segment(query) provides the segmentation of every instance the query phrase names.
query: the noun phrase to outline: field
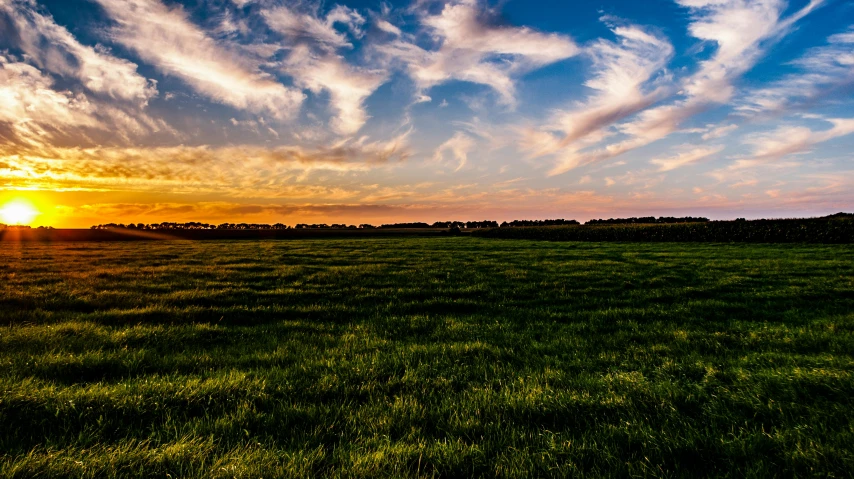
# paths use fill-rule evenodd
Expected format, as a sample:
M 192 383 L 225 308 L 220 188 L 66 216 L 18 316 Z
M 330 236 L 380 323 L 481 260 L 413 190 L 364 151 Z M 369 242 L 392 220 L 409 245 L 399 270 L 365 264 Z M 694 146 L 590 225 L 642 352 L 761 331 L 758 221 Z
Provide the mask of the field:
M 588 243 L 493 240 L 475 237 L 436 237 L 265 241 L 0 244 L 0 477 L 156 478 L 307 477 L 575 477 L 617 476 L 846 477 L 854 470 L 854 248 L 850 245 L 667 243 Z

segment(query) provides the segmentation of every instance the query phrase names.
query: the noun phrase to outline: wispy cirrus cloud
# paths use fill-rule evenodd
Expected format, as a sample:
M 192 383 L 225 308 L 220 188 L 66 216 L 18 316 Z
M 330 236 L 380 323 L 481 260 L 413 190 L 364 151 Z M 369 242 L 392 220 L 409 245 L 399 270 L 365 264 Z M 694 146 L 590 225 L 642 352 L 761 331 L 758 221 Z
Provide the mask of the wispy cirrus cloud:
M 548 142 L 553 148 L 539 148 L 532 156 L 542 156 L 566 149 L 550 174 L 560 174 L 578 166 L 585 161 L 582 155 L 577 154 L 579 147 L 600 141 L 611 134 L 603 130 L 615 123 L 649 107 L 662 98 L 667 92 L 667 85 L 651 85 L 654 76 L 660 73 L 673 54 L 673 46 L 665 39 L 652 34 L 637 26 L 613 26 L 613 32 L 620 39 L 616 42 L 599 40 L 588 47 L 584 52 L 593 60 L 592 71 L 593 77 L 584 84 L 596 92 L 588 100 L 574 108 L 557 112 L 548 126 L 548 130 L 559 130 L 562 136 L 558 143 Z
M 289 42 L 296 43 L 311 42 L 330 50 L 354 47 L 346 35 L 335 28 L 336 24 L 341 25 L 348 31 L 358 37 L 363 35 L 362 29 L 366 21 L 364 17 L 356 11 L 345 6 L 337 5 L 321 19 L 317 12 L 299 12 L 282 4 L 274 7 L 261 10 L 261 14 L 268 26 L 285 37 Z
M 81 44 L 66 28 L 57 24 L 51 16 L 40 13 L 35 0 L 0 0 L 0 11 L 9 18 L 14 30 L 1 35 L 9 39 L 14 39 L 15 47 L 20 48 L 37 67 L 55 74 L 76 79 L 91 92 L 108 96 L 112 98 L 144 105 L 157 94 L 156 82 L 140 75 L 137 70 L 138 66 L 130 61 L 114 56 L 101 46 L 94 47 Z
M 259 11 L 261 16 L 269 27 L 283 38 L 289 50 L 287 57 L 282 63 L 282 71 L 293 78 L 296 85 L 318 95 L 324 92 L 329 93 L 329 103 L 334 114 L 329 126 L 340 135 L 352 135 L 359 131 L 369 118 L 363 103 L 388 79 L 389 73 L 379 68 L 352 65 L 336 51 L 343 49 L 348 50 L 353 48 L 350 36 L 361 38 L 364 34 L 363 29 L 366 19 L 356 11 L 340 5 L 336 6 L 324 16 L 320 15 L 315 8 L 307 12 L 299 12 L 282 4 Z M 345 31 L 339 31 L 335 26 L 341 26 Z
M 421 26 L 434 44 L 430 47 L 421 47 L 410 37 L 402 36 L 392 29 L 385 29 L 399 36 L 392 41 L 378 46 L 377 50 L 391 61 L 401 63 L 415 82 L 421 100 L 428 100 L 427 92 L 430 88 L 452 80 L 465 81 L 487 86 L 497 93 L 501 103 L 511 106 L 515 104 L 515 77 L 549 64 L 575 56 L 580 52 L 578 46 L 566 35 L 544 33 L 525 27 L 515 27 L 497 24 L 494 19 L 496 13 L 477 0 L 459 0 L 446 3 L 439 13 L 434 15 L 423 9 L 416 8 Z
M 159 131 L 173 131 L 163 120 L 153 118 L 134 107 L 127 108 L 90 98 L 86 95 L 56 88 L 54 79 L 35 67 L 11 57 L 0 55 L 0 126 L 5 125 L 6 134 L 0 128 L 0 151 L 9 149 L 18 150 L 48 148 L 54 143 L 70 141 L 77 144 L 86 143 L 90 144 L 109 139 L 109 143 L 127 142 L 136 137 L 147 135 Z
M 672 157 L 651 160 L 650 163 L 658 166 L 660 171 L 670 171 L 705 159 L 722 151 L 725 147 L 721 146 L 715 146 L 713 147 L 698 147 L 689 149 Z
M 747 168 L 775 162 L 790 156 L 808 152 L 818 144 L 840 137 L 854 134 L 854 118 L 830 118 L 824 120 L 832 125 L 830 129 L 816 131 L 804 126 L 785 126 L 778 128 L 771 132 L 752 135 L 745 138 L 745 143 L 752 146 L 753 150 L 749 157 L 739 159 L 727 168 L 731 170 Z
M 239 195 L 265 195 L 274 197 L 290 188 L 298 179 L 314 171 L 345 173 L 370 170 L 407 159 L 411 153 L 408 141 L 409 131 L 385 141 L 371 141 L 366 137 L 345 140 L 333 145 L 312 147 L 293 145 L 268 148 L 250 145 L 221 147 L 201 146 L 154 147 L 104 147 L 78 148 L 44 147 L 27 151 L 16 148 L 0 148 L 0 160 L 7 165 L 6 172 L 0 172 L 0 180 L 12 180 L 19 185 L 36 185 L 53 188 L 89 188 L 103 190 L 157 191 L 166 188 L 174 192 L 218 192 Z
M 596 93 L 577 109 L 559 112 L 555 121 L 564 133 L 561 145 L 566 146 L 589 134 L 646 108 L 661 98 L 666 89 L 662 86 L 647 88 L 650 80 L 661 71 L 673 55 L 673 47 L 667 40 L 652 34 L 637 26 L 619 26 L 612 29 L 619 39 L 618 43 L 600 39 L 584 51 L 594 60 L 591 71 L 594 77 L 584 83 L 586 87 L 594 89 Z
M 304 94 L 298 90 L 284 85 L 271 75 L 261 70 L 261 60 L 241 55 L 214 40 L 211 36 L 192 22 L 181 6 L 170 8 L 159 0 L 95 0 L 116 24 L 110 31 L 110 37 L 116 42 L 132 50 L 142 59 L 167 75 L 178 77 L 199 93 L 214 101 L 242 110 L 283 120 L 293 118 L 298 112 L 304 99 Z
M 469 154 L 476 145 L 476 143 L 474 139 L 462 132 L 457 132 L 453 136 L 438 147 L 434 153 L 433 159 L 437 162 L 443 162 L 448 154 L 458 163 L 454 171 L 458 171 L 466 165 Z
M 812 0 L 809 4 L 787 17 L 782 16 L 787 4 L 784 0 L 676 0 L 678 4 L 689 9 L 693 18 L 687 29 L 692 36 L 702 41 L 714 44 L 717 48 L 710 58 L 699 63 L 697 71 L 682 80 L 681 98 L 674 103 L 658 106 L 639 112 L 635 118 L 616 126 L 617 130 L 627 137 L 602 148 L 570 155 L 560 161 L 551 174 L 559 174 L 581 165 L 610 159 L 662 139 L 677 131 L 684 122 L 715 105 L 720 105 L 730 101 L 735 93 L 733 82 L 751 69 L 762 56 L 767 46 L 787 34 L 795 23 L 820 6 L 825 0 Z
M 743 115 L 753 115 L 769 113 L 782 113 L 787 110 L 799 108 L 810 103 L 823 100 L 834 100 L 834 92 L 844 92 L 848 88 L 854 87 L 854 27 L 849 27 L 848 32 L 831 35 L 825 45 L 810 49 L 806 54 L 791 63 L 799 68 L 800 72 L 788 75 L 764 87 L 748 90 L 734 108 Z

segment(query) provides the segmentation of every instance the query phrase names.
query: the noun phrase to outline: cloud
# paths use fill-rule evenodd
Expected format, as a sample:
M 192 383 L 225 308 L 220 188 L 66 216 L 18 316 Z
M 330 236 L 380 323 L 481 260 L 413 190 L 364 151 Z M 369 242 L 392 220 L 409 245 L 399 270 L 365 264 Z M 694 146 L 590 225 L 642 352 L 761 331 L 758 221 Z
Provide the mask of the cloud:
M 12 167 L 5 178 L 0 174 L 0 179 L 13 179 L 20 186 L 48 188 L 87 188 L 105 190 L 124 190 L 161 191 L 166 187 L 172 192 L 214 192 L 239 196 L 263 195 L 275 196 L 287 190 L 300 178 L 313 171 L 341 172 L 364 171 L 407 159 L 410 155 L 408 132 L 385 141 L 370 141 L 367 137 L 346 140 L 330 146 L 285 146 L 269 148 L 254 146 L 213 147 L 209 146 L 145 147 L 44 148 L 30 153 L 0 151 L 0 160 Z
M 755 186 L 758 184 L 758 180 L 754 179 L 746 179 L 734 183 L 729 186 L 729 187 L 733 189 L 748 186 Z
M 374 23 L 375 26 L 382 31 L 391 34 L 395 36 L 402 36 L 403 34 L 400 28 L 383 19 L 377 19 Z
M 659 88 L 644 90 L 651 78 L 663 68 L 673 55 L 673 48 L 667 40 L 651 34 L 636 26 L 614 27 L 613 33 L 620 38 L 617 43 L 601 39 L 585 50 L 593 60 L 592 78 L 584 84 L 597 92 L 578 108 L 558 113 L 554 121 L 565 134 L 560 146 L 567 146 L 595 131 L 599 130 L 650 106 L 662 96 L 663 90 Z
M 0 128 L 0 141 L 0 151 L 36 149 L 48 146 L 53 142 L 64 141 L 76 144 L 93 143 L 99 140 L 115 143 L 119 140 L 129 141 L 136 136 L 145 135 L 158 131 L 172 131 L 167 124 L 134 109 L 108 104 L 88 97 L 82 93 L 74 93 L 57 89 L 53 79 L 35 67 L 0 54 Z M 4 128 L 9 133 L 3 134 Z
M 457 162 L 457 166 L 454 171 L 458 171 L 464 167 L 468 159 L 468 155 L 476 145 L 475 141 L 469 136 L 461 132 L 456 132 L 454 136 L 445 142 L 437 148 L 434 154 L 434 160 L 438 162 L 444 161 L 446 153 L 450 153 L 455 161 Z
M 806 6 L 785 18 L 780 18 L 787 4 L 782 0 L 677 0 L 678 4 L 688 8 L 693 16 L 688 28 L 692 36 L 706 42 L 714 43 L 717 48 L 710 58 L 701 62 L 697 70 L 682 81 L 681 98 L 674 103 L 655 107 L 641 112 L 635 118 L 617 126 L 617 130 L 627 137 L 597 150 L 580 153 L 576 152 L 567 153 L 549 174 L 559 174 L 581 165 L 607 160 L 662 139 L 679 130 L 682 123 L 713 106 L 729 102 L 734 94 L 733 81 L 751 69 L 761 57 L 765 47 L 787 34 L 793 24 L 822 4 L 824 0 L 813 0 Z
M 0 0 L 0 11 L 7 15 L 15 29 L 14 35 L 6 35 L 17 40 L 17 46 L 27 55 L 27 59 L 43 70 L 80 81 L 83 86 L 93 93 L 103 94 L 115 99 L 144 105 L 157 94 L 156 83 L 140 75 L 137 71 L 137 65 L 129 61 L 113 56 L 100 46 L 95 48 L 81 44 L 66 28 L 56 24 L 51 16 L 38 13 L 34 0 Z
M 102 125 L 95 116 L 93 107 L 84 96 L 76 96 L 69 92 L 60 92 L 53 89 L 53 80 L 36 68 L 0 55 L 0 96 L 3 100 L 0 104 L 0 121 L 9 125 L 17 141 L 35 146 L 41 144 L 41 138 L 48 137 L 69 127 L 83 127 L 98 128 Z
M 754 89 L 745 93 L 735 109 L 745 115 L 781 112 L 827 98 L 837 99 L 833 93 L 854 86 L 854 28 L 848 32 L 833 35 L 828 38 L 828 44 L 808 50 L 806 54 L 791 64 L 800 68 L 800 72 L 786 76 L 766 87 Z
M 342 135 L 348 135 L 356 133 L 368 119 L 363 102 L 381 85 L 387 80 L 387 74 L 382 71 L 360 68 L 347 64 L 342 57 L 331 53 L 314 54 L 305 46 L 295 47 L 285 63 L 284 70 L 295 78 L 296 84 L 317 94 L 325 90 L 329 92 L 331 108 L 337 113 L 331 124 L 333 130 Z
M 446 3 L 439 14 L 432 15 L 426 11 L 419 11 L 421 26 L 437 48 L 423 48 L 414 43 L 414 39 L 399 38 L 377 47 L 377 51 L 394 62 L 402 62 L 419 89 L 415 97 L 427 98 L 425 92 L 434 86 L 453 80 L 465 81 L 488 86 L 498 94 L 501 102 L 511 106 L 515 105 L 515 77 L 549 64 L 572 57 L 579 53 L 579 49 L 571 39 L 563 35 L 541 33 L 526 27 L 513 27 L 496 24 L 493 20 L 495 13 L 481 6 L 477 0 L 459 0 Z
M 702 147 L 696 148 L 680 153 L 675 156 L 667 158 L 650 160 L 650 163 L 659 166 L 659 171 L 670 171 L 696 162 L 718 153 L 724 149 L 723 145 L 714 147 Z
M 299 42 L 310 41 L 330 50 L 334 50 L 342 48 L 352 48 L 353 46 L 344 34 L 335 29 L 335 25 L 340 24 L 345 26 L 347 30 L 359 37 L 363 34 L 361 30 L 366 21 L 359 13 L 345 6 L 338 5 L 329 12 L 323 20 L 315 15 L 307 13 L 298 13 L 287 7 L 283 6 L 262 10 L 261 14 L 268 26 L 272 29 L 286 37 L 290 42 Z
M 738 125 L 732 124 L 726 124 L 728 125 L 713 126 L 715 125 L 710 126 L 708 130 L 702 134 L 702 140 L 706 141 L 723 137 L 736 130 L 739 128 Z
M 218 223 L 223 222 L 249 223 L 258 222 L 266 223 L 287 222 L 292 226 L 301 222 L 312 222 L 311 218 L 325 222 L 331 217 L 343 221 L 352 223 L 365 215 L 372 217 L 379 216 L 404 215 L 413 208 L 405 206 L 373 204 L 336 204 L 257 202 L 248 203 L 222 201 L 218 202 L 172 203 L 161 202 L 153 203 L 96 203 L 67 208 L 67 215 L 83 218 L 106 218 L 113 222 L 130 222 L 197 221 Z M 291 201 L 301 199 L 294 196 Z
M 618 43 L 600 39 L 585 51 L 593 59 L 592 78 L 584 84 L 597 92 L 577 108 L 556 112 L 547 128 L 561 131 L 564 137 L 557 143 L 549 141 L 538 147 L 532 157 L 553 154 L 562 149 L 571 147 L 569 151 L 565 152 L 551 171 L 551 175 L 560 174 L 580 165 L 583 161 L 577 153 L 579 149 L 602 140 L 609 135 L 604 129 L 625 118 L 633 115 L 649 107 L 662 98 L 668 89 L 662 86 L 650 88 L 650 80 L 661 71 L 673 55 L 673 47 L 667 40 L 651 34 L 636 26 L 613 27 L 613 33 L 619 37 Z
M 747 158 L 739 159 L 728 168 L 731 170 L 747 168 L 775 162 L 789 156 L 809 152 L 814 146 L 827 141 L 854 133 L 854 119 L 835 118 L 825 120 L 833 126 L 829 129 L 820 131 L 814 131 L 809 128 L 800 126 L 787 126 L 781 127 L 769 133 L 753 135 L 747 138 L 745 143 L 754 147 L 751 155 Z
M 281 120 L 293 118 L 299 110 L 305 95 L 295 89 L 284 86 L 268 74 L 261 71 L 257 60 L 238 54 L 217 42 L 189 20 L 188 16 L 181 7 L 169 8 L 158 0 L 96 0 L 117 25 L 109 31 L 111 39 L 136 52 L 141 59 L 168 75 L 174 75 L 211 100 L 257 114 L 265 114 Z
M 363 36 L 364 17 L 354 10 L 338 5 L 322 18 L 316 12 L 304 13 L 282 6 L 261 10 L 261 15 L 269 27 L 282 36 L 289 46 L 290 53 L 282 65 L 282 71 L 292 77 L 296 85 L 318 95 L 325 91 L 329 93 L 330 106 L 335 113 L 330 125 L 337 134 L 352 135 L 359 131 L 369 118 L 365 110 L 364 101 L 389 78 L 388 72 L 378 68 L 358 67 L 348 63 L 336 50 L 345 48 L 350 50 L 353 46 L 346 34 L 338 31 L 335 25 L 342 25 L 357 38 Z

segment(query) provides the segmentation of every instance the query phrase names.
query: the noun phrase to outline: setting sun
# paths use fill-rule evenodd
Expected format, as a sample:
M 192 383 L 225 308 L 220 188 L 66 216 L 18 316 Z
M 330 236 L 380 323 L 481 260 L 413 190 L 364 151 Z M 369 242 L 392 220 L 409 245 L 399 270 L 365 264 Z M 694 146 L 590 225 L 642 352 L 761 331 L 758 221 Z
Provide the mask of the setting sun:
M 30 204 L 22 200 L 16 200 L 8 203 L 0 209 L 0 222 L 12 225 L 27 225 L 34 220 L 35 217 L 39 215 L 39 212 Z

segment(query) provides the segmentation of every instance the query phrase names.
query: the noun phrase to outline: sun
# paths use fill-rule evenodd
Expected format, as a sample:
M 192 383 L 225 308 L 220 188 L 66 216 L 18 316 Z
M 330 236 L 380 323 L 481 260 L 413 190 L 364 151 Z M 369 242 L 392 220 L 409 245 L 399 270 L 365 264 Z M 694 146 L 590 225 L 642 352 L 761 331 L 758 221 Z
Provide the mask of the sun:
M 29 203 L 23 200 L 14 200 L 4 205 L 0 211 L 0 222 L 11 225 L 27 225 L 32 222 L 35 217 L 39 215 L 39 212 Z

